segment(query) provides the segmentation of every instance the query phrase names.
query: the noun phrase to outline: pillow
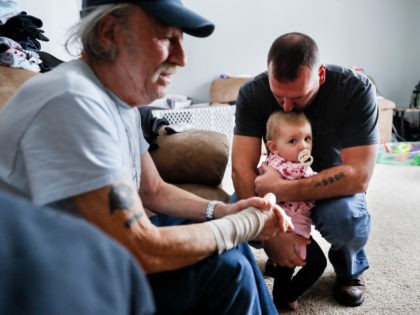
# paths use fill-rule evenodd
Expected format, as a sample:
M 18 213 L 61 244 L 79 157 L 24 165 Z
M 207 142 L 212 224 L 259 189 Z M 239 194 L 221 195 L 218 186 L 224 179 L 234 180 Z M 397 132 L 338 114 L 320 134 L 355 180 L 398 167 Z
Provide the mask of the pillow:
M 192 193 L 202 198 L 209 200 L 218 200 L 227 203 L 229 199 L 229 194 L 221 188 L 217 186 L 218 187 L 211 187 L 207 185 L 197 184 L 176 184 L 176 186 L 182 189 Z M 146 213 L 149 218 L 154 215 L 156 215 L 156 213 L 148 208 L 144 207 Z
M 206 185 L 198 184 L 177 184 L 178 187 L 187 191 L 188 191 L 205 199 L 212 200 L 219 200 L 223 202 L 228 202 L 230 196 L 227 192 L 218 186 L 214 187 L 210 187 Z
M 179 183 L 202 184 L 213 186 L 219 185 L 223 179 L 229 156 L 229 150 L 228 139 L 226 135 L 220 132 L 194 129 L 187 131 L 170 135 L 161 127 L 157 141 L 160 148 L 150 153 L 162 178 L 166 181 L 172 183 Z
M 22 69 L 16 68 L 11 68 L 4 66 L 0 66 L 0 110 L 4 106 L 9 99 L 20 87 L 25 81 L 34 76 L 38 74 L 38 73 Z

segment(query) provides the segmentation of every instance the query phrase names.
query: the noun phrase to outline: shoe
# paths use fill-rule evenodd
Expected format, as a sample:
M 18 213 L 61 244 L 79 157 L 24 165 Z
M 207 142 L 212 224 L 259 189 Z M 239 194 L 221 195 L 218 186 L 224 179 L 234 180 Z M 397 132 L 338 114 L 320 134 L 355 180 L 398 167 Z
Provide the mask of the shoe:
M 357 278 L 353 279 L 348 279 L 337 277 L 335 285 L 333 292 L 333 296 L 338 303 L 343 305 L 353 307 L 360 306 L 363 302 L 365 297 L 366 289 L 365 281 L 363 275 L 361 275 Z
M 275 277 L 276 272 L 275 272 L 277 264 L 269 258 L 268 258 L 265 264 L 264 273 L 265 276 L 268 277 Z

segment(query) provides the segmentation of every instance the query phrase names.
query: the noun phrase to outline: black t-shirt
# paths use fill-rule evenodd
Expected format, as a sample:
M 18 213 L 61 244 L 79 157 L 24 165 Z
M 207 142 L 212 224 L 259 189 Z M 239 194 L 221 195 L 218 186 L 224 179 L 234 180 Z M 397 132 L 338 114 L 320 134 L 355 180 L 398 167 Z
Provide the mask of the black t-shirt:
M 312 125 L 313 137 L 313 148 L 312 153 L 314 157 L 313 169 L 318 172 L 324 169 L 342 164 L 340 152 L 343 148 L 365 145 L 375 144 L 379 142 L 379 134 L 377 126 L 378 118 L 378 111 L 376 103 L 376 95 L 374 86 L 365 75 L 355 72 L 348 68 L 332 65 L 328 65 L 326 69 L 326 80 L 319 90 L 313 102 L 305 109 L 305 113 Z M 265 142 L 266 123 L 271 113 L 282 109 L 270 91 L 267 72 L 263 72 L 243 85 L 240 89 L 237 99 L 234 134 L 262 138 Z

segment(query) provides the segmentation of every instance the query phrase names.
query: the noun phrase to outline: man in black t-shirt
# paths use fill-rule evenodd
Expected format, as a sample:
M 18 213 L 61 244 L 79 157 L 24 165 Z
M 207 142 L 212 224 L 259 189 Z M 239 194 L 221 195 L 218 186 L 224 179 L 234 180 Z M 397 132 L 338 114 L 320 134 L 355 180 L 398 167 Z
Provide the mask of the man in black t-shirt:
M 242 86 L 237 99 L 236 116 L 232 154 L 233 163 L 232 176 L 236 194 L 240 199 L 255 195 L 263 195 L 268 192 L 275 193 L 278 201 L 316 200 L 316 206 L 312 211 L 312 220 L 315 227 L 330 244 L 329 257 L 337 276 L 334 292 L 334 296 L 339 303 L 351 306 L 357 306 L 363 303 L 365 294 L 365 283 L 362 275 L 369 265 L 364 249 L 370 230 L 370 217 L 366 204 L 365 193 L 374 169 L 379 137 L 377 125 L 378 117 L 375 89 L 367 77 L 348 68 L 321 64 L 317 45 L 309 36 L 299 33 L 290 33 L 281 36 L 275 40 L 268 54 L 268 71 L 260 74 Z M 261 154 L 261 140 L 265 140 L 265 127 L 269 115 L 275 110 L 292 111 L 303 111 L 311 121 L 313 132 L 313 169 L 320 173 L 315 176 L 292 181 L 283 179 L 274 169 L 266 167 L 264 175 L 258 176 L 257 169 Z M 307 240 L 293 234 L 281 234 L 276 239 L 265 242 L 264 248 L 271 259 L 280 265 L 291 267 L 306 264 L 293 252 L 294 244 L 308 244 Z M 281 256 L 272 257 L 270 249 L 274 247 L 282 246 Z

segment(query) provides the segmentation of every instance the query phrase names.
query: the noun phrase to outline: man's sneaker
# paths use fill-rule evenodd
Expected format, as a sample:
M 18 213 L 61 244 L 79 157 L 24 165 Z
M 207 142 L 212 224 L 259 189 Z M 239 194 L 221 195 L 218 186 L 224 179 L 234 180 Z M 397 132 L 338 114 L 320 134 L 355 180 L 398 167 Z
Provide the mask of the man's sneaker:
M 336 301 L 341 304 L 345 306 L 355 307 L 360 306 L 363 302 L 365 297 L 366 289 L 365 281 L 363 275 L 361 275 L 355 279 L 348 279 L 337 277 L 336 280 L 335 286 L 333 290 L 333 295 Z

